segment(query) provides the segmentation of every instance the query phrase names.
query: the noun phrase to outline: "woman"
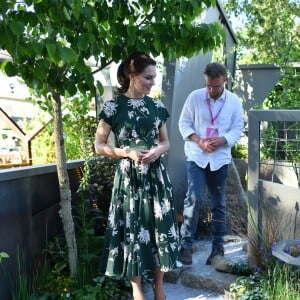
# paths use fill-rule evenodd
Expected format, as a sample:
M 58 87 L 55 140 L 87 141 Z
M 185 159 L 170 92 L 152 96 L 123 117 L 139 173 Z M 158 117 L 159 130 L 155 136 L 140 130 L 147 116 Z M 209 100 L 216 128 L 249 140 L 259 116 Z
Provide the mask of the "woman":
M 99 122 L 96 134 L 95 147 L 97 153 L 118 159 L 107 226 L 106 239 L 102 261 L 106 276 L 130 276 L 134 300 L 144 300 L 141 282 L 141 277 L 152 272 L 153 278 L 153 288 L 155 299 L 160 300 L 165 299 L 163 284 L 163 278 L 164 272 L 174 269 L 179 256 L 178 249 L 178 234 L 170 181 L 161 157 L 169 148 L 169 142 L 165 123 L 169 115 L 162 102 L 148 97 L 156 76 L 156 62 L 148 54 L 138 52 L 131 55 L 119 65 L 117 75 L 119 84 L 118 95 L 111 100 L 106 102 L 99 116 Z M 108 145 L 108 137 L 111 130 L 115 136 L 115 146 Z

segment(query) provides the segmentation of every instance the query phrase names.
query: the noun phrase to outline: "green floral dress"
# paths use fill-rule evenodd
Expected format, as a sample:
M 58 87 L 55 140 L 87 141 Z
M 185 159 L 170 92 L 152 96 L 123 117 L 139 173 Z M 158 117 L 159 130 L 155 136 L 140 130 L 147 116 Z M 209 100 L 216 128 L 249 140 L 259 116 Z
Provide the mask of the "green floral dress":
M 172 195 L 172 188 L 168 174 L 161 158 L 150 164 L 139 163 L 128 158 L 121 158 L 117 164 L 106 232 L 105 245 L 101 261 L 101 271 L 110 276 L 142 276 L 155 270 L 156 266 L 160 266 L 162 271 L 169 271 L 177 266 L 179 255 L 178 251 L 179 241 L 176 218 Z M 159 129 L 166 121 L 169 115 L 162 102 L 146 96 L 141 99 L 131 99 L 121 95 L 105 103 L 99 117 L 110 125 L 115 136 L 115 147 L 125 148 L 124 147 L 148 149 L 157 146 Z

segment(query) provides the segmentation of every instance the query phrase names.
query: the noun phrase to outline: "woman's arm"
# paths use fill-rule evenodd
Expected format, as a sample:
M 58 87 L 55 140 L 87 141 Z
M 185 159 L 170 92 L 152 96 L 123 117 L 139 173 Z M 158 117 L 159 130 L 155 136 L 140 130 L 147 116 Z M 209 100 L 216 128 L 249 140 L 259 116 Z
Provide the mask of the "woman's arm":
M 103 120 L 101 119 L 98 124 L 98 125 L 95 138 L 95 149 L 96 153 L 104 155 L 113 158 L 125 158 L 127 157 L 137 161 L 141 161 L 141 160 L 144 155 L 144 153 L 143 153 L 137 149 L 124 148 L 120 148 L 112 146 L 108 144 L 108 137 L 110 133 L 111 129 L 111 126 Z
M 159 143 L 157 147 L 157 149 L 159 156 L 160 156 L 169 150 L 170 145 L 168 137 L 167 128 L 165 123 L 160 129 L 159 132 Z
M 158 146 L 151 149 L 146 153 L 141 161 L 144 163 L 150 163 L 156 160 L 163 154 L 168 151 L 168 150 L 170 146 L 167 131 L 167 129 L 165 123 L 159 130 L 159 138 L 158 136 L 159 141 Z

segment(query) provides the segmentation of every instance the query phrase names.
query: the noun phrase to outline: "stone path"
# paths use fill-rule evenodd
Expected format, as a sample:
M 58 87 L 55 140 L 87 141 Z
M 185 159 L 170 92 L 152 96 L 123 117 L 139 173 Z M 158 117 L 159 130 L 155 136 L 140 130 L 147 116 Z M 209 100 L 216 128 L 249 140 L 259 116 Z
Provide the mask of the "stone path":
M 175 270 L 165 274 L 165 289 L 167 300 L 185 300 L 208 299 L 214 299 L 218 300 L 225 299 L 230 299 L 228 291 L 230 284 L 236 280 L 238 276 L 231 274 L 219 272 L 217 271 L 211 266 L 206 265 L 206 260 L 210 253 L 211 249 L 211 242 L 207 240 L 203 240 L 201 241 L 196 241 L 195 244 L 193 256 L 193 264 L 190 266 L 183 266 Z M 243 250 L 247 242 L 242 240 L 238 237 L 232 237 L 228 236 L 225 245 L 225 258 L 235 263 L 247 263 L 247 253 Z M 153 293 L 150 285 L 146 284 L 144 287 L 146 296 L 146 300 L 153 300 Z

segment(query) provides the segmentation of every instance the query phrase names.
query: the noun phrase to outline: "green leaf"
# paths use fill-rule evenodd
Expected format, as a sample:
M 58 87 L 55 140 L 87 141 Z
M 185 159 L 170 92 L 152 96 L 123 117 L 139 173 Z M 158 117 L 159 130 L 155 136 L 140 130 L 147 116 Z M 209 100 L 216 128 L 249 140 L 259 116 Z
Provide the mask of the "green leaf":
M 72 20 L 71 19 L 71 17 L 67 8 L 65 7 L 63 7 L 63 14 L 68 21 Z
M 18 75 L 18 71 L 15 65 L 11 62 L 7 62 L 7 63 L 4 68 L 5 72 L 6 72 L 7 76 L 12 77 Z
M 122 53 L 122 50 L 120 46 L 116 44 L 116 45 L 113 46 L 112 51 L 112 59 L 118 58 L 120 57 L 120 53 Z
M 55 44 L 51 44 L 49 43 L 45 45 L 47 46 L 46 47 L 50 60 L 56 64 L 59 62 L 59 57 L 56 49 L 56 45 Z
M 154 46 L 156 50 L 160 52 L 161 50 L 161 43 L 159 39 L 155 39 L 154 42 Z
M 33 41 L 31 45 L 31 48 L 35 55 L 38 57 L 41 55 L 42 55 L 43 48 L 43 44 L 35 41 Z
M 128 45 L 132 45 L 135 44 L 136 38 L 137 27 L 135 26 L 127 26 L 126 28 L 128 36 Z
M 12 21 L 9 25 L 9 26 L 13 33 L 15 33 L 17 35 L 22 35 L 24 31 L 24 26 L 25 26 L 23 22 L 17 21 L 13 22 Z
M 77 45 L 80 50 L 87 50 L 89 45 L 89 39 L 87 35 L 83 34 L 79 36 L 78 39 Z
M 78 58 L 76 53 L 72 48 L 62 47 L 64 48 L 60 48 L 59 51 L 60 56 L 63 61 L 68 64 L 72 64 L 76 63 Z
M 104 93 L 104 88 L 100 81 L 97 80 L 96 84 L 97 88 L 98 91 L 100 96 Z
M 77 88 L 73 81 L 69 81 L 71 80 L 67 81 L 66 86 L 67 91 L 69 95 L 70 96 L 74 96 L 77 92 Z
M 36 64 L 35 68 L 33 69 L 34 73 L 34 76 L 38 78 L 40 80 L 46 80 L 46 79 L 48 72 L 50 66 L 49 65 L 48 61 L 44 60 L 39 60 Z

